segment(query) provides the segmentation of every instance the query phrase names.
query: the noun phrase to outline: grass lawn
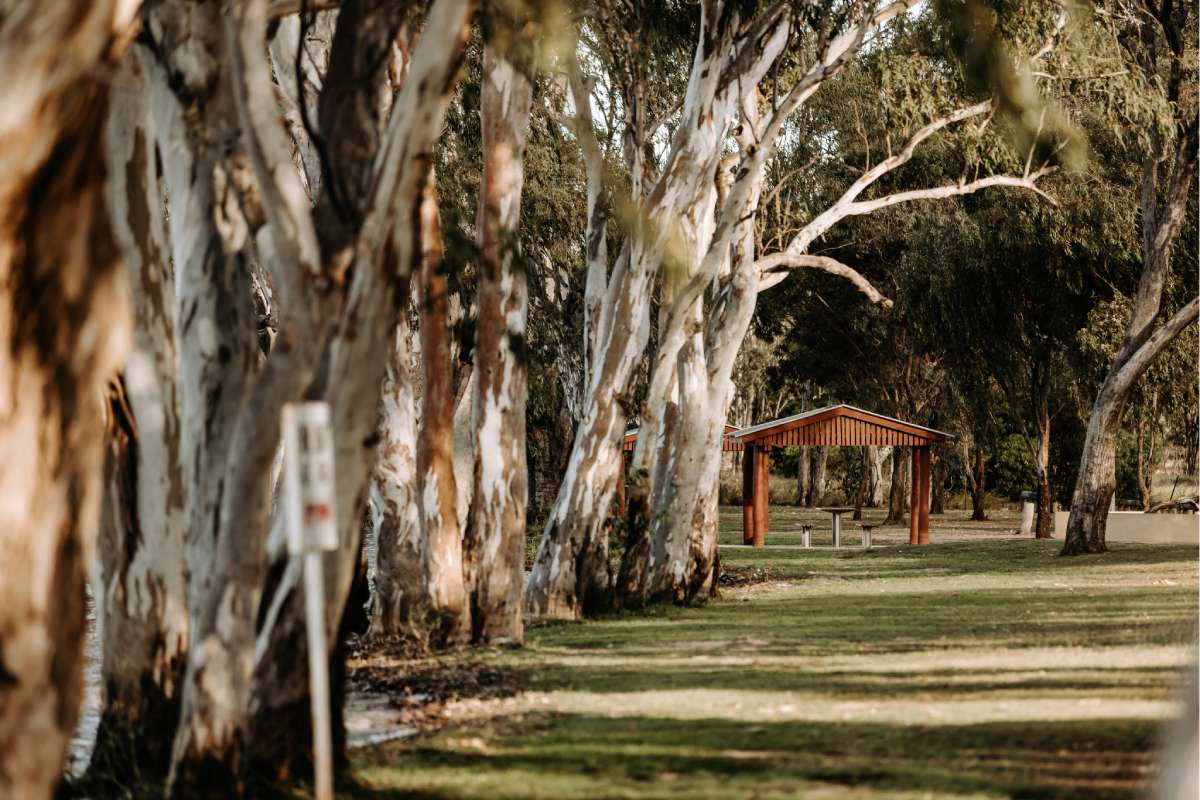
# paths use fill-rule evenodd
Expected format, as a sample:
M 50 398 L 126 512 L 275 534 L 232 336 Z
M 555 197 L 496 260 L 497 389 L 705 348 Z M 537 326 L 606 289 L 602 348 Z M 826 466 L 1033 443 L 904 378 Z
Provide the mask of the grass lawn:
M 917 549 L 897 544 L 876 549 L 722 548 L 722 564 L 734 581 L 713 604 L 691 609 L 666 608 L 575 624 L 548 624 L 533 628 L 523 649 L 462 655 L 507 676 L 521 690 L 509 698 L 461 698 L 445 705 L 446 726 L 409 740 L 354 751 L 354 785 L 343 796 L 359 798 L 447 798 L 1128 797 L 1139 795 L 1152 775 L 1160 722 L 1175 712 L 1173 686 L 1194 648 L 1197 620 L 1197 548 L 1121 545 L 1105 556 L 1057 559 L 1060 542 L 1014 538 L 1015 516 L 971 524 L 959 513 L 933 519 L 933 545 Z M 785 542 L 801 511 L 776 507 L 768 543 Z M 740 542 L 740 509 L 723 511 L 722 542 Z M 907 540 L 907 532 L 897 527 L 876 535 L 885 544 Z M 814 523 L 828 530 L 828 516 L 813 514 Z M 435 663 L 433 668 L 456 666 L 452 657 Z

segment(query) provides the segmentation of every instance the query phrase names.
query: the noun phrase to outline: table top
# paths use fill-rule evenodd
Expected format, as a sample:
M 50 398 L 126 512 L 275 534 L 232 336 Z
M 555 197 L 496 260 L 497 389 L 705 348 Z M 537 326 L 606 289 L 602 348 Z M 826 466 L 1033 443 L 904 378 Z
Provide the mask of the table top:
M 821 507 L 816 510 L 831 513 L 842 513 L 851 512 L 856 509 L 853 507 Z

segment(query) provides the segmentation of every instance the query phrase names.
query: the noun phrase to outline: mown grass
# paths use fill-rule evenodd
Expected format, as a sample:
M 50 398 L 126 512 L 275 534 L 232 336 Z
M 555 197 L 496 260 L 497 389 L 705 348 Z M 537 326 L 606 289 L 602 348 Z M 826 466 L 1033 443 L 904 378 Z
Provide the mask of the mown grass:
M 450 710 L 456 721 L 440 732 L 355 753 L 354 780 L 343 796 L 359 798 L 438 798 L 1113 797 L 1136 797 L 1151 779 L 1160 721 L 1174 711 L 1172 689 L 1196 639 L 1197 549 L 1125 545 L 1099 557 L 1057 558 L 1058 543 L 1008 537 L 1003 522 L 989 525 L 935 519 L 934 536 L 953 541 L 921 548 L 894 546 L 868 551 L 722 548 L 722 560 L 729 574 L 765 573 L 767 582 L 725 590 L 721 601 L 690 609 L 665 608 L 574 624 L 547 624 L 530 630 L 525 648 L 486 653 L 488 662 L 512 673 L 525 692 L 506 700 L 464 701 Z

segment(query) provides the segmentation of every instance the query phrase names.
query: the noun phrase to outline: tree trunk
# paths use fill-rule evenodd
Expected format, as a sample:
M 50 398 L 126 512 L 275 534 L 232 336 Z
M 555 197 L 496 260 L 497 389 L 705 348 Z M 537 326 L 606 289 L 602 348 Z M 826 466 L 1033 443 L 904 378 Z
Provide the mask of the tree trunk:
M 147 60 L 169 196 L 174 262 L 180 273 L 182 428 L 179 438 L 189 495 L 187 499 L 189 596 L 193 642 L 183 692 L 184 706 L 173 749 L 172 793 L 193 796 L 202 791 L 220 795 L 238 791 L 255 614 L 262 583 L 263 553 L 277 452 L 279 407 L 299 395 L 318 360 L 320 344 L 334 314 L 315 311 L 322 303 L 295 290 L 300 275 L 312 275 L 319 258 L 309 219 L 300 178 L 291 172 L 286 143 L 274 114 L 274 94 L 260 40 L 266 25 L 261 6 L 246 7 L 231 17 L 217 8 L 163 3 L 147 8 L 143 31 L 156 39 L 150 49 L 163 63 Z M 251 378 L 259 358 L 253 268 L 243 253 L 253 250 L 248 235 L 265 223 L 273 230 L 256 241 L 269 252 L 273 283 L 285 314 L 279 339 L 257 378 Z M 321 291 L 315 297 L 341 297 L 339 292 Z
M 1184 450 L 1185 454 L 1185 470 L 1188 476 L 1195 476 L 1200 465 L 1200 450 L 1194 434 L 1200 427 L 1200 420 L 1190 410 L 1185 417 L 1185 430 L 1189 431 Z
M 639 597 L 622 585 L 624 601 L 689 603 L 716 595 L 718 568 L 718 497 L 724 426 L 734 391 L 731 377 L 738 352 L 749 327 L 757 299 L 758 276 L 755 264 L 755 214 L 761 193 L 762 167 L 751 155 L 757 145 L 758 92 L 751 90 L 741 103 L 744 123 L 736 133 L 743 157 L 737 169 L 745 184 L 733 185 L 730 170 L 723 165 L 716 178 L 716 193 L 722 218 L 718 231 L 728 226 L 726 215 L 735 220 L 728 244 L 714 232 L 706 246 L 731 252 L 729 268 L 718 272 L 710 323 L 706 331 L 702 324 L 700 303 L 695 304 L 695 330 L 680 353 L 675 366 L 681 422 L 678 430 L 664 432 L 669 454 L 657 459 L 662 478 L 653 482 L 662 489 L 655 499 L 651 537 L 651 557 L 645 568 L 644 593 Z
M 535 617 L 575 619 L 582 615 L 594 613 L 607 605 L 611 572 L 608 560 L 606 524 L 618 480 L 625 415 L 616 403 L 599 401 L 595 388 L 589 394 L 583 420 L 577 429 L 569 461 L 557 498 L 549 516 L 526 589 L 525 603 L 527 611 Z M 617 373 L 611 361 L 606 357 L 598 383 L 602 386 L 628 376 Z
M 860 459 L 860 470 L 853 500 L 854 505 L 853 520 L 863 520 L 863 509 L 867 500 L 869 488 L 869 474 L 871 455 L 869 449 L 861 448 Z
M 756 86 L 785 44 L 788 15 L 778 8 L 749 58 L 738 62 L 739 79 L 727 81 L 725 65 L 732 52 L 734 14 L 726 14 L 707 6 L 702 7 L 701 31 L 694 55 L 681 121 L 657 186 L 641 204 L 642 219 L 656 221 L 630 238 L 615 266 L 597 332 L 598 349 L 582 423 L 577 433 L 567 474 L 539 547 L 529 585 L 526 608 L 532 616 L 575 617 L 591 603 L 603 604 L 609 580 L 605 523 L 618 480 L 620 451 L 627 413 L 620 400 L 628 392 L 634 366 L 647 341 L 652 278 L 660 266 L 672 228 L 659 222 L 683 220 L 697 204 L 697 187 L 707 193 L 731 117 L 738 111 L 744 92 Z M 634 170 L 634 200 L 641 198 L 640 171 Z M 726 251 L 710 254 L 718 258 L 728 257 Z M 673 347 L 682 349 L 682 336 Z M 729 230 L 739 221 L 730 219 Z
M 395 480 L 389 482 L 395 495 L 390 512 L 382 515 L 379 540 L 397 546 L 385 557 L 381 548 L 377 578 L 379 604 L 373 627 L 375 634 L 408 634 L 430 648 L 462 641 L 467 629 L 461 539 L 459 532 L 453 464 L 453 421 L 454 401 L 447 322 L 446 286 L 434 174 L 431 170 L 420 208 L 422 259 L 420 269 L 421 358 L 419 367 L 423 376 L 422 412 L 412 454 L 407 445 L 391 450 L 387 426 L 381 429 L 382 446 L 377 473 L 397 455 Z M 384 408 L 392 410 L 409 435 L 415 416 L 408 373 L 415 368 L 398 338 L 396 356 L 404 352 L 402 380 L 384 379 Z M 388 398 L 398 390 L 408 397 L 403 405 L 390 402 Z
M 0 563 L 6 566 L 0 586 L 0 796 L 36 800 L 50 798 L 58 782 L 81 700 L 85 634 L 85 584 L 100 507 L 104 441 L 104 390 L 123 358 L 129 338 L 125 283 L 105 204 L 103 138 L 109 80 L 129 31 L 131 9 L 119 10 L 104 2 L 82 6 L 59 2 L 9 11 L 0 30 L 0 58 L 10 79 L 0 89 L 0 270 L 0 327 L 4 340 L 0 365 L 0 497 Z
M 1162 324 L 1158 323 L 1163 291 L 1169 277 L 1172 252 L 1187 217 L 1188 202 L 1197 167 L 1197 148 L 1200 131 L 1197 126 L 1195 100 L 1178 99 L 1171 105 L 1175 116 L 1174 153 L 1166 152 L 1162 133 L 1156 130 L 1149 135 L 1150 147 L 1143 160 L 1140 199 L 1140 221 L 1142 238 L 1142 270 L 1124 338 L 1092 408 L 1071 505 L 1062 555 L 1104 552 L 1108 505 L 1114 490 L 1117 427 L 1131 387 L 1166 346 L 1188 326 L 1195 322 L 1200 300 L 1195 298 Z M 1164 71 L 1168 76 L 1168 93 L 1177 92 L 1187 68 L 1180 67 L 1188 56 L 1183 29 L 1195 25 L 1195 8 L 1178 14 L 1164 8 L 1161 16 L 1152 8 L 1148 9 L 1160 27 L 1148 25 L 1123 42 L 1150 82 L 1159 82 Z M 1169 164 L 1165 176 L 1159 172 Z M 1160 30 L 1166 40 L 1158 40 Z
M 812 449 L 812 461 L 811 480 L 807 506 L 812 507 L 823 502 L 823 498 L 826 492 L 828 452 L 828 446 L 817 446 Z
M 527 473 L 525 423 L 527 372 L 525 345 L 528 298 L 525 273 L 516 239 L 524 178 L 524 157 L 532 99 L 532 82 L 508 55 L 489 44 L 484 53 L 481 119 L 484 160 L 477 225 L 481 256 L 474 358 L 476 379 L 473 417 L 476 439 L 472 509 L 463 543 L 473 640 L 485 643 L 520 643 L 523 639 L 522 599 L 528 479 Z
M 421 226 L 406 224 L 418 216 L 430 165 L 428 155 L 442 127 L 446 106 L 462 61 L 472 4 L 466 0 L 436 0 L 430 11 L 380 146 L 389 155 L 379 167 L 378 180 L 354 255 L 353 279 L 346 308 L 331 343 L 329 375 L 339 377 L 322 386 L 323 397 L 331 405 L 337 475 L 336 498 L 339 548 L 325 559 L 327 611 L 326 624 L 331 650 L 336 649 L 344 605 L 356 567 L 365 490 L 377 451 L 376 425 L 380 386 L 384 376 L 389 338 L 395 329 L 398 298 L 407 296 L 409 274 L 421 267 Z M 251 705 L 250 740 L 262 749 L 255 762 L 270 766 L 278 781 L 306 772 L 310 755 L 310 721 L 303 599 L 296 590 L 298 568 L 282 581 L 269 606 L 277 609 L 259 631 Z M 330 672 L 336 700 L 340 659 L 333 652 Z M 281 742 L 287 745 L 285 753 L 272 752 Z M 342 737 L 339 724 L 334 744 Z M 339 22 L 347 16 L 344 4 Z M 341 712 L 334 707 L 335 722 Z
M 718 523 L 716 486 L 719 480 L 720 455 L 725 417 L 713 415 L 705 424 L 688 420 L 689 436 L 681 437 L 678 452 L 671 458 L 672 478 L 663 513 L 656 514 L 650 537 L 651 557 L 646 567 L 645 595 L 640 600 L 647 603 L 666 602 L 686 604 L 715 595 L 718 563 L 716 541 Z M 624 596 L 627 603 L 631 593 L 625 591 Z
M 935 457 L 936 450 L 931 450 L 931 458 L 937 458 L 933 461 L 932 468 L 930 514 L 944 515 L 944 487 L 947 468 L 943 459 Z
M 906 514 L 909 504 L 910 467 L 912 462 L 911 455 L 911 449 L 906 447 L 892 447 L 892 478 L 888 504 L 888 514 L 883 524 L 890 524 L 903 525 L 907 520 Z
M 802 507 L 811 507 L 812 481 L 810 446 L 800 446 L 798 456 L 797 497 L 796 504 Z
M 1163 349 L 1186 328 L 1195 323 L 1200 312 L 1200 298 L 1195 298 L 1163 324 L 1134 351 L 1113 365 L 1093 407 L 1072 499 L 1070 515 L 1062 555 L 1106 552 L 1105 535 L 1109 506 L 1114 490 L 1117 436 L 1122 408 L 1133 385 Z
M 987 517 L 985 506 L 986 494 L 986 458 L 982 449 L 976 441 L 974 447 L 964 447 L 963 455 L 966 463 L 965 478 L 968 491 L 972 505 L 971 521 L 986 521 Z
M 383 383 L 378 425 L 379 451 L 371 482 L 373 525 L 376 542 L 375 596 L 373 600 L 371 631 L 377 635 L 409 633 L 423 640 L 429 626 L 429 608 L 424 602 L 422 571 L 427 543 L 421 531 L 418 509 L 415 402 L 413 397 L 411 331 L 403 313 L 394 335 Z
M 134 301 L 134 347 L 112 397 L 107 491 L 100 527 L 99 567 L 102 590 L 96 597 L 102 640 L 103 710 L 90 765 L 90 785 L 111 790 L 136 782 L 151 785 L 165 781 L 170 759 L 170 744 L 179 716 L 179 694 L 187 648 L 188 618 L 183 554 L 185 486 L 178 448 L 180 417 L 175 329 L 175 293 L 163 223 L 156 149 L 148 102 L 149 90 L 136 54 L 129 52 L 114 83 L 107 135 L 109 203 L 115 237 L 123 252 Z
M 883 462 L 889 458 L 891 448 L 884 446 L 868 446 L 868 453 L 869 485 L 867 506 L 874 508 L 881 506 L 884 501 Z
M 448 322 L 445 268 L 435 181 L 432 170 L 421 208 L 423 258 L 420 275 L 421 295 L 420 299 L 422 368 L 424 378 L 423 407 L 417 447 L 417 479 L 421 529 L 424 540 L 422 577 L 422 591 L 439 619 L 439 642 L 454 643 L 465 638 L 468 623 L 464 581 L 461 531 L 457 509 L 458 497 L 454 467 L 454 417 L 455 403 Z
M 1038 404 L 1036 418 L 1038 429 L 1038 438 L 1034 462 L 1037 487 L 1037 500 L 1035 534 L 1038 539 L 1053 538 L 1054 526 L 1052 492 L 1049 478 L 1050 454 L 1051 420 L 1048 410 L 1048 385 Z

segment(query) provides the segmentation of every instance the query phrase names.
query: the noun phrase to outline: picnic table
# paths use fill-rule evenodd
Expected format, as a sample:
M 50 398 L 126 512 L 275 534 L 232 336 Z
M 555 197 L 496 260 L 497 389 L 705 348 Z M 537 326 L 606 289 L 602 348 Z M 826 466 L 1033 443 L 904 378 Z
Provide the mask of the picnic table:
M 832 534 L 834 547 L 840 547 L 841 525 L 841 514 L 855 511 L 855 507 L 822 507 L 817 510 L 832 514 Z

